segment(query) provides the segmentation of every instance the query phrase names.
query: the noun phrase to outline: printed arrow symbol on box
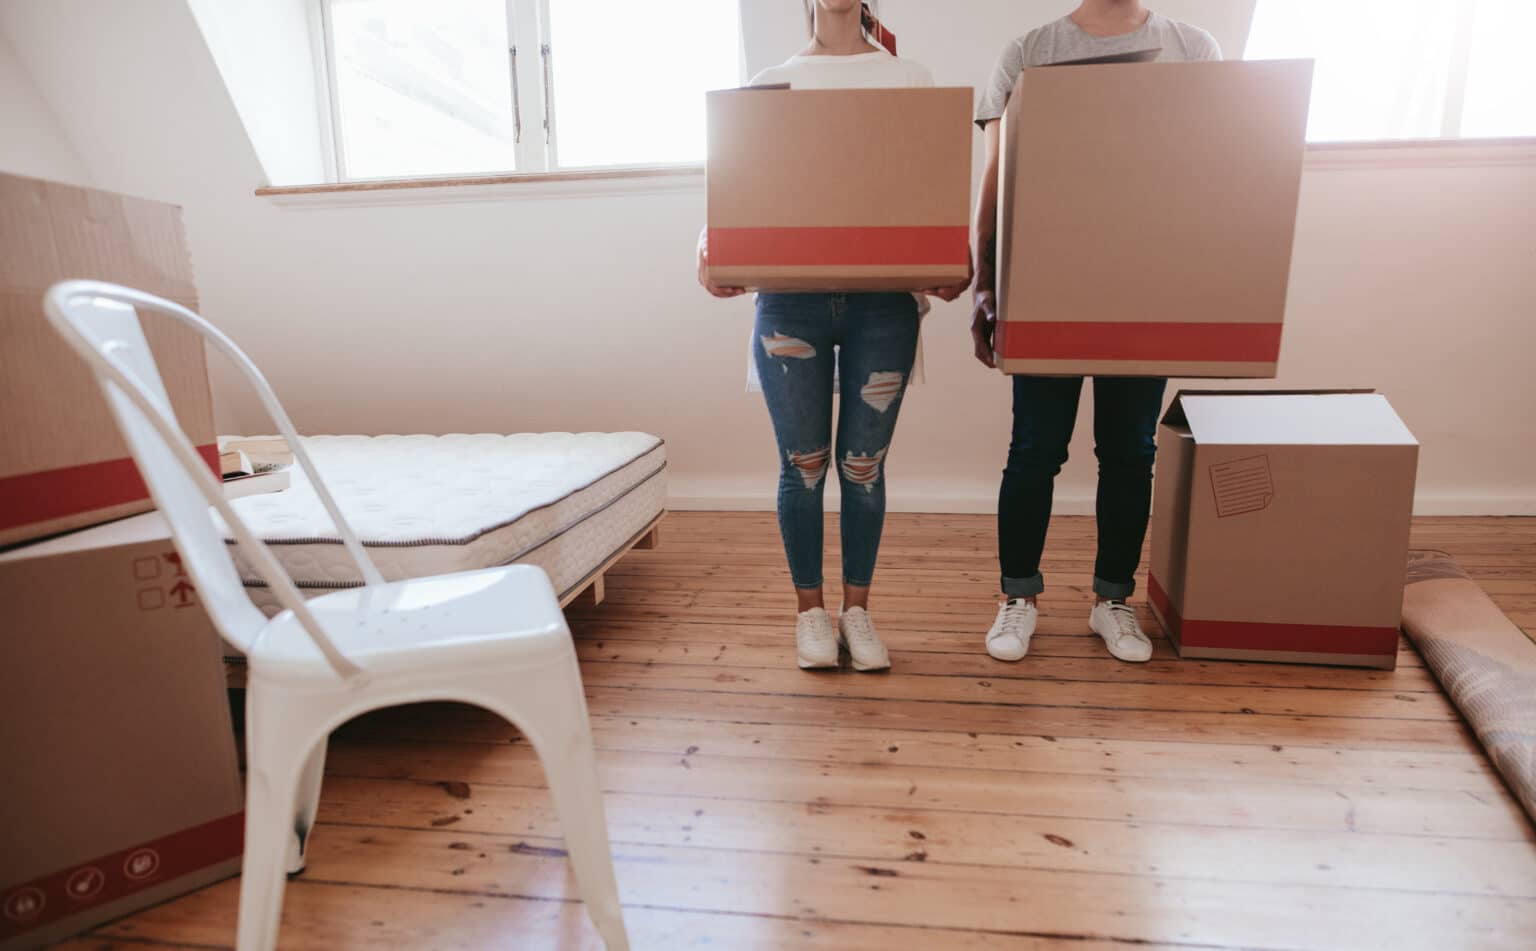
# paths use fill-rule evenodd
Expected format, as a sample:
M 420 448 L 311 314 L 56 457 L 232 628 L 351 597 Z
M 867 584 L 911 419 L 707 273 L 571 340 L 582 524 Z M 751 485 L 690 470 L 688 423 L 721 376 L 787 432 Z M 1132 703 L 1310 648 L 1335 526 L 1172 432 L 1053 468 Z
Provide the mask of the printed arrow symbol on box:
M 170 595 L 176 600 L 175 608 L 190 606 L 193 602 L 192 598 L 195 591 L 194 587 L 185 580 L 180 580 L 169 591 Z

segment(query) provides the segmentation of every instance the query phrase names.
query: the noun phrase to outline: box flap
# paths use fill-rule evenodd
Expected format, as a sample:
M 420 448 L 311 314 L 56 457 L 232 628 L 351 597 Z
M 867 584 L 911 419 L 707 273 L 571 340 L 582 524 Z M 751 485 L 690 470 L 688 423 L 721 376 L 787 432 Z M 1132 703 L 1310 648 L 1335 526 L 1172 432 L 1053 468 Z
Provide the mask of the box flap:
M 1178 428 L 1188 429 L 1188 420 L 1183 407 L 1183 400 L 1187 397 L 1210 396 L 1251 396 L 1296 395 L 1371 394 L 1377 392 L 1371 388 L 1342 388 L 1338 389 L 1267 389 L 1257 390 L 1235 389 L 1179 389 L 1176 393 L 1161 421 L 1162 425 Z
M 1054 68 L 1067 66 L 1106 65 L 1156 62 L 1163 50 L 1160 46 L 1141 50 L 1054 62 L 1037 68 Z
M 1247 393 L 1181 393 L 1165 421 L 1174 416 L 1187 423 L 1197 442 L 1206 445 L 1417 445 L 1417 441 L 1383 395 L 1367 392 L 1253 392 Z
M 151 511 L 25 545 L 0 551 L 0 564 L 59 555 L 67 555 L 152 541 L 171 540 L 169 525 L 159 511 Z

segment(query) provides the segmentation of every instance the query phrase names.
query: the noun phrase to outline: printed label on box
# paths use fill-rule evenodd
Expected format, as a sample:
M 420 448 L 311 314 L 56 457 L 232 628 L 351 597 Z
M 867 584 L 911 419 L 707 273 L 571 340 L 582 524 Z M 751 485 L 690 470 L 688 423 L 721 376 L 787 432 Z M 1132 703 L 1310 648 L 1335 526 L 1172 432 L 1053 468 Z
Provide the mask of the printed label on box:
M 1218 518 L 1226 518 L 1263 511 L 1269 507 L 1275 493 L 1268 455 L 1260 455 L 1217 464 L 1210 466 L 1210 476 L 1215 498 Z

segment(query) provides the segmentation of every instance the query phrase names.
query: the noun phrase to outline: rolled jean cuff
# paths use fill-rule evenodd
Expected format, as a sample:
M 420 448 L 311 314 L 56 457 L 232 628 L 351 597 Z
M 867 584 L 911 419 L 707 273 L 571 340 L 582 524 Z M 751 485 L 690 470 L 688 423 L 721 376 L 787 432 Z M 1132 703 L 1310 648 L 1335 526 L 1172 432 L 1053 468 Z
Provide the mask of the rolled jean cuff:
M 1128 599 L 1136 591 L 1136 585 L 1134 580 L 1124 583 L 1110 582 L 1096 576 L 1093 580 L 1093 591 L 1098 597 L 1108 600 L 1115 600 L 1122 601 Z
M 793 586 L 797 589 L 802 590 L 814 590 L 824 587 L 824 579 L 809 583 L 803 583 L 800 581 L 792 579 Z
M 1043 574 L 1038 573 L 1031 577 L 1019 579 L 1003 576 L 1001 580 L 1002 592 L 1012 598 L 1038 597 L 1045 589 Z

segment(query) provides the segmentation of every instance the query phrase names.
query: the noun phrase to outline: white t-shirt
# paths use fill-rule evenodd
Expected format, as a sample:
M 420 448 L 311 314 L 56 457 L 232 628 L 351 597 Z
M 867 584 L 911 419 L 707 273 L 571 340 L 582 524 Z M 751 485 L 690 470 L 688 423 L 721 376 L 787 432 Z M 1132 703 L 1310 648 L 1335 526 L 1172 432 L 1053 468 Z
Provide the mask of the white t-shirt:
M 867 53 L 851 55 L 796 55 L 780 65 L 764 69 L 751 80 L 750 85 L 756 86 L 788 84 L 793 88 L 810 89 L 933 87 L 934 82 L 931 72 L 921 64 L 893 56 L 882 49 Z
M 922 64 L 896 57 L 882 49 L 867 53 L 850 55 L 795 55 L 781 65 L 766 68 L 753 77 L 749 86 L 789 85 L 793 89 L 902 88 L 931 87 L 935 85 L 931 72 Z M 910 382 L 916 384 L 924 380 L 922 349 L 920 342 Z M 920 315 L 926 315 L 932 307 L 926 295 L 914 294 Z M 749 360 L 749 390 L 759 389 L 755 361 Z

